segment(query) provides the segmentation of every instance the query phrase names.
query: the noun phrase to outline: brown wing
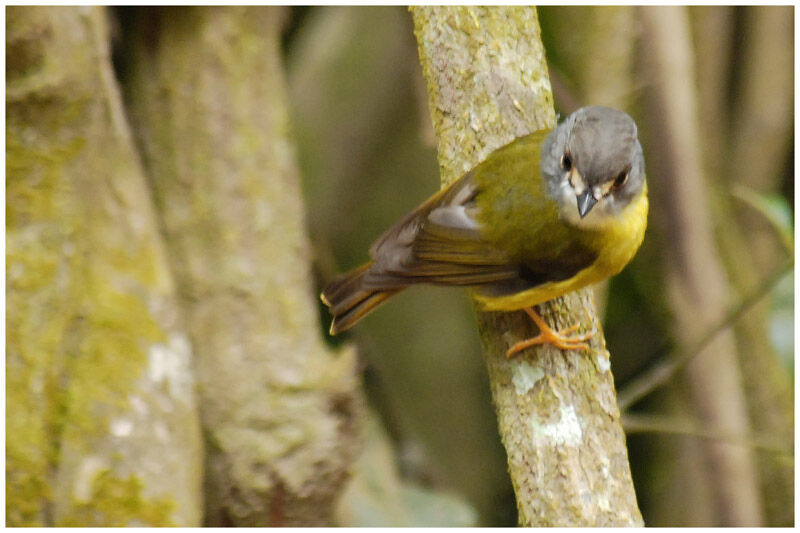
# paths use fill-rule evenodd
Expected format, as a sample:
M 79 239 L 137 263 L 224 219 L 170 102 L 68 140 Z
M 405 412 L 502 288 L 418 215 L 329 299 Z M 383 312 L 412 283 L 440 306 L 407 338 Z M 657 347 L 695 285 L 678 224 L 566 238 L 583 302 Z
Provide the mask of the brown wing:
M 373 289 L 388 289 L 401 288 L 414 283 L 429 283 L 445 285 L 471 285 L 486 284 L 515 278 L 518 274 L 518 268 L 510 263 L 506 255 L 491 244 L 482 239 L 476 216 L 475 195 L 479 193 L 472 173 L 468 173 L 449 187 L 441 191 L 386 231 L 371 247 L 370 252 L 373 262 L 363 280 L 364 286 Z

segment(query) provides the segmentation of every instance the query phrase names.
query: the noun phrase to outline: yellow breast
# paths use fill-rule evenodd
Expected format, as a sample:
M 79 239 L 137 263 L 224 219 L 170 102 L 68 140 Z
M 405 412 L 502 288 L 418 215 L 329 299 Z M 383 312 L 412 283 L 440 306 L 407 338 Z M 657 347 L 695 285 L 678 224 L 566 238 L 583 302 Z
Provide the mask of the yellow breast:
M 613 223 L 609 224 L 589 237 L 590 246 L 598 252 L 597 258 L 593 263 L 570 278 L 561 281 L 545 283 L 517 293 L 500 297 L 491 297 L 483 296 L 476 292 L 473 295 L 485 310 L 500 311 L 509 311 L 537 305 L 563 295 L 567 293 L 604 280 L 620 272 L 631 260 L 642 243 L 647 224 L 648 204 L 646 185 L 643 193 L 627 207 Z

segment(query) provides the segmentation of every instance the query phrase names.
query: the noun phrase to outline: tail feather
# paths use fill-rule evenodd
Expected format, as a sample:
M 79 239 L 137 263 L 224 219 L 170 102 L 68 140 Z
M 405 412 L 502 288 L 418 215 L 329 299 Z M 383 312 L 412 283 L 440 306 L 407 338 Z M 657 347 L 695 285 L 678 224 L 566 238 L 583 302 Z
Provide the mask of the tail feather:
M 335 280 L 325 288 L 321 295 L 322 302 L 328 306 L 334 317 L 330 329 L 330 334 L 335 335 L 350 328 L 388 299 L 402 289 L 385 290 L 364 288 L 364 277 L 372 263 L 366 263 Z

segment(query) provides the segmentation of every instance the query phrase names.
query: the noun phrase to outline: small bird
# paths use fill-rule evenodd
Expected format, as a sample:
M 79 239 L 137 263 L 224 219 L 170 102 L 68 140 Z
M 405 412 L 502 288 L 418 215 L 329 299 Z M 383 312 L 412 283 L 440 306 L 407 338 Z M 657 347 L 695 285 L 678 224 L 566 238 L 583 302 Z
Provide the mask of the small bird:
M 548 343 L 563 349 L 588 349 L 589 334 L 569 336 L 579 325 L 554 332 L 532 307 L 617 274 L 630 261 L 642 243 L 647 223 L 648 204 L 643 151 L 637 136 L 637 127 L 631 116 L 609 107 L 589 106 L 575 111 L 553 130 L 540 130 L 515 140 L 491 153 L 486 159 L 389 228 L 371 245 L 369 262 L 337 278 L 326 287 L 320 297 L 334 315 L 330 331 L 333 336 L 349 328 L 401 290 L 416 284 L 472 287 L 472 295 L 487 312 L 524 310 L 539 327 L 540 334 L 511 346 L 506 353 L 508 357 L 532 345 Z

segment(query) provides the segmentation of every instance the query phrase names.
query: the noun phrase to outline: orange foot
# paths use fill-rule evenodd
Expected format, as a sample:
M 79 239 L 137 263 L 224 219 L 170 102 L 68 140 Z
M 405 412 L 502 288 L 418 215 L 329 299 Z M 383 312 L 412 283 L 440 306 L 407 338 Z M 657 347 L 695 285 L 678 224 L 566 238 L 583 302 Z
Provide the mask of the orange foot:
M 573 349 L 578 349 L 589 350 L 589 345 L 585 342 L 594 336 L 595 331 L 576 336 L 567 336 L 579 328 L 577 323 L 567 329 L 560 331 L 556 331 L 549 327 L 533 308 L 529 307 L 523 309 L 530 317 L 538 327 L 540 331 L 539 335 L 516 343 L 507 350 L 506 357 L 509 358 L 521 351 L 531 346 L 545 343 L 550 344 L 564 350 Z

